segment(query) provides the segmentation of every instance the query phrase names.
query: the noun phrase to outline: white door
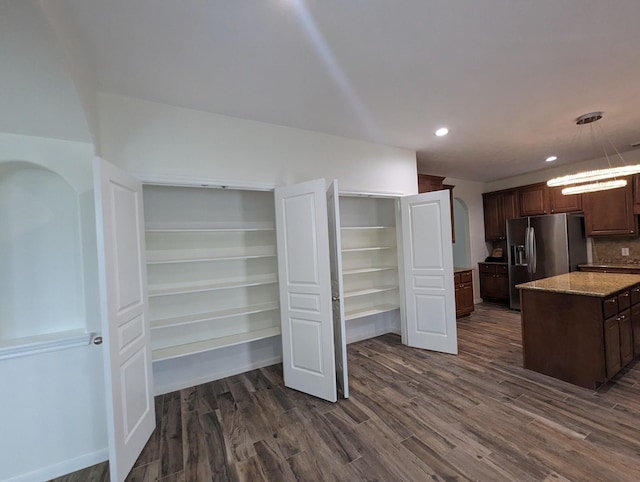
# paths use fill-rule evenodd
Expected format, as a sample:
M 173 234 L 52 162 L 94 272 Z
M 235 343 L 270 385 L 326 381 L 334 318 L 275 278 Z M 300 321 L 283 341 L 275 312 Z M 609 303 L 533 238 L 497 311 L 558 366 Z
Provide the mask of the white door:
M 453 264 L 449 190 L 442 190 L 411 196 L 402 197 L 400 201 L 401 206 L 403 286 L 405 310 L 405 319 L 403 325 L 403 343 L 415 347 L 455 354 L 457 353 L 457 339 L 455 309 L 455 297 L 453 277 Z
M 332 312 L 326 191 L 325 180 L 315 180 L 299 184 L 275 189 L 275 209 L 279 276 L 284 380 L 286 386 L 333 402 L 337 400 Z
M 334 337 L 337 382 L 344 398 L 349 398 L 346 338 L 343 294 L 341 242 L 338 181 L 334 180 L 327 190 L 327 204 L 329 228 L 329 237 L 331 280 L 331 289 L 333 313 Z
M 142 187 L 140 183 L 105 161 L 96 158 L 94 162 L 94 180 L 98 245 L 102 326 L 104 345 L 104 357 L 111 482 L 120 482 L 124 480 L 145 445 L 155 426 L 151 360 L 144 251 Z

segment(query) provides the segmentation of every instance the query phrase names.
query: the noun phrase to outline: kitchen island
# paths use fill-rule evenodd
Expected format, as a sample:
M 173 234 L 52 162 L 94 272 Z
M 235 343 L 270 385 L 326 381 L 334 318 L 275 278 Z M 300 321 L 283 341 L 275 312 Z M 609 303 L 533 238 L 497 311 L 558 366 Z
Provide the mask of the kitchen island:
M 590 272 L 572 272 L 565 274 L 517 285 L 520 292 L 524 367 L 586 388 L 596 388 L 614 376 L 625 366 L 640 354 L 640 275 Z

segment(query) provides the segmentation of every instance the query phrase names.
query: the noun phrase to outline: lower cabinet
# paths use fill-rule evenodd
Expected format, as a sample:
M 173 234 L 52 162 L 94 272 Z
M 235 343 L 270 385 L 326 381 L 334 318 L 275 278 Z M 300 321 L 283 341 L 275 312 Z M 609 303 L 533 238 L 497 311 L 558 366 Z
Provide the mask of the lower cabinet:
M 474 309 L 473 283 L 472 280 L 472 270 L 456 270 L 454 273 L 455 299 L 456 309 L 456 317 L 468 316 Z
M 509 302 L 509 290 L 508 267 L 507 263 L 484 263 L 479 263 L 480 292 L 481 298 L 485 300 L 501 302 Z
M 640 285 L 635 285 L 604 298 L 591 296 L 522 289 L 522 309 L 521 313 L 523 336 L 524 367 L 592 390 L 612 378 L 638 355 L 640 328 L 640 301 L 633 295 L 640 290 Z

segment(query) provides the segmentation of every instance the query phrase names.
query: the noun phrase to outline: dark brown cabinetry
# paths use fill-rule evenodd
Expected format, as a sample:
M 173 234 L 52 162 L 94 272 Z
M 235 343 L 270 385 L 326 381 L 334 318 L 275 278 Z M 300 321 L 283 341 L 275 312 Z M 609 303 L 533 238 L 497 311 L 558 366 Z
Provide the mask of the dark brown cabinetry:
M 563 186 L 553 187 L 548 188 L 549 205 L 551 214 L 574 212 L 580 212 L 583 210 L 582 203 L 582 194 L 564 195 L 562 193 Z
M 506 239 L 506 220 L 518 217 L 518 200 L 516 191 L 512 190 L 483 193 L 483 204 L 485 231 L 485 239 L 489 241 Z
M 504 302 L 509 301 L 509 291 L 508 268 L 507 263 L 479 263 L 480 294 L 482 299 L 491 301 Z
M 634 285 L 605 298 L 583 295 L 525 289 L 521 291 L 521 313 L 523 336 L 524 367 L 588 388 L 595 388 L 614 376 L 640 353 L 640 285 Z
M 456 317 L 460 317 L 468 315 L 474 311 L 474 298 L 473 293 L 472 270 L 463 270 L 454 272 L 455 299 L 456 309 Z
M 549 214 L 549 205 L 548 188 L 545 182 L 518 188 L 518 195 L 519 215 L 522 217 Z
M 582 194 L 582 199 L 585 218 L 586 236 L 611 235 L 638 235 L 637 217 L 634 212 L 633 185 L 632 179 L 629 177 L 627 187 Z

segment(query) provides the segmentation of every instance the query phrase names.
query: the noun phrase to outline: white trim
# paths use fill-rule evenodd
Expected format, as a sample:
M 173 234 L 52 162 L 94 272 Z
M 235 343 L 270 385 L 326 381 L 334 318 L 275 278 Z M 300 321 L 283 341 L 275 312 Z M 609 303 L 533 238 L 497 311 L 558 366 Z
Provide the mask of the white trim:
M 348 191 L 344 191 L 339 191 L 339 196 L 363 197 L 374 198 L 398 198 L 407 194 L 398 192 L 376 192 Z
M 104 462 L 108 460 L 108 448 L 105 448 L 94 452 L 82 455 L 78 457 L 60 462 L 26 473 L 14 476 L 3 481 L 4 482 L 41 482 L 44 480 L 49 480 Z
M 282 362 L 282 356 L 277 356 L 275 357 L 256 361 L 247 365 L 238 366 L 218 372 L 216 372 L 212 375 L 193 378 L 177 383 L 161 386 L 156 383 L 155 385 L 156 389 L 154 396 L 162 395 L 171 392 L 180 390 L 194 386 L 237 375 L 253 370 L 277 364 Z
M 0 341 L 0 360 L 8 359 L 76 347 L 89 345 L 94 334 L 83 330 L 70 330 L 68 331 L 58 332 Z
M 186 176 L 168 175 L 154 174 L 145 172 L 129 171 L 130 174 L 138 179 L 144 184 L 154 185 L 194 187 L 202 187 L 245 190 L 268 191 L 275 189 L 276 185 L 271 183 L 255 182 L 244 180 L 229 180 Z

